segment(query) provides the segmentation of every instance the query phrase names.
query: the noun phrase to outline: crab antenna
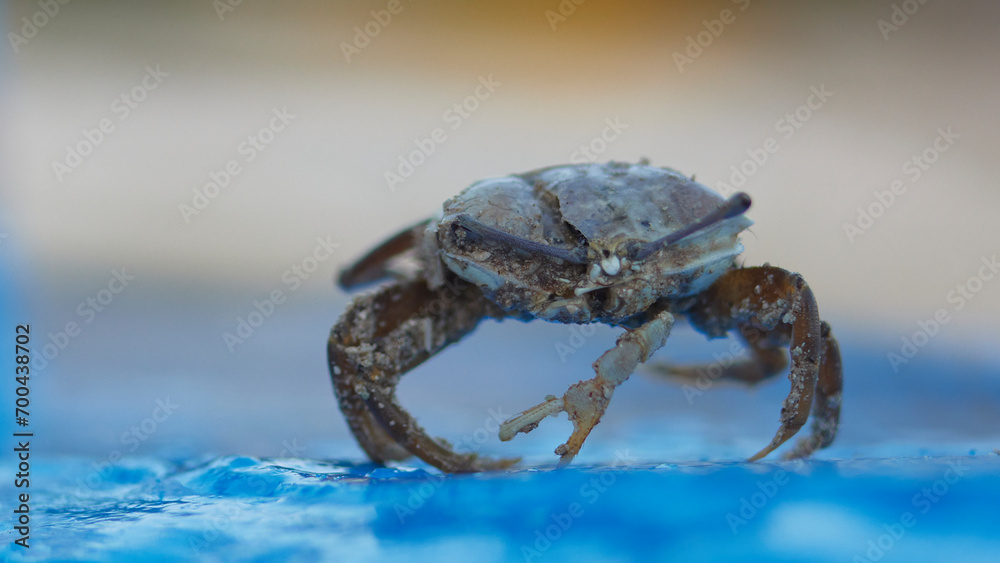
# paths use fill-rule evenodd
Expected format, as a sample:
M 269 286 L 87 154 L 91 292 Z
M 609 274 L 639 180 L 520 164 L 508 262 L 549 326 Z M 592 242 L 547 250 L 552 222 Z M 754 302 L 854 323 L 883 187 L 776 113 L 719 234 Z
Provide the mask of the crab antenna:
M 676 243 L 694 233 L 733 217 L 744 214 L 749 208 L 751 203 L 750 196 L 744 192 L 739 192 L 733 195 L 717 208 L 689 225 L 659 239 L 645 244 L 638 249 L 632 257 L 632 261 L 640 261 L 657 251 L 669 245 Z
M 521 238 L 484 224 L 463 213 L 455 218 L 455 224 L 488 240 L 501 243 L 527 252 L 542 254 L 576 264 L 587 264 L 586 252 L 581 249 L 572 250 L 553 246 Z

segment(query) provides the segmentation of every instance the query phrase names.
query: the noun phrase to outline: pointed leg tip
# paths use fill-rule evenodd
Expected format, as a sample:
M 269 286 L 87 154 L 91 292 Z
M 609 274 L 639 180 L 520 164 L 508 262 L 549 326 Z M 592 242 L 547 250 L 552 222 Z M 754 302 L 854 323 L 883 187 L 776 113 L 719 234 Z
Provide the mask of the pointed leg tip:
M 773 443 L 764 448 L 758 452 L 754 455 L 747 459 L 748 462 L 756 462 L 765 457 L 775 450 L 780 444 L 780 443 Z
M 505 469 L 514 466 L 518 464 L 522 461 L 522 457 L 517 457 L 515 458 L 501 458 L 500 463 L 502 469 Z
M 560 453 L 559 448 L 557 448 L 556 453 L 561 456 L 557 464 L 557 469 L 562 469 L 568 466 L 572 462 L 575 457 L 576 453 Z
M 808 458 L 818 451 L 828 446 L 832 440 L 826 441 L 820 436 L 814 435 L 807 438 L 799 440 L 795 447 L 783 456 L 783 460 L 800 460 Z

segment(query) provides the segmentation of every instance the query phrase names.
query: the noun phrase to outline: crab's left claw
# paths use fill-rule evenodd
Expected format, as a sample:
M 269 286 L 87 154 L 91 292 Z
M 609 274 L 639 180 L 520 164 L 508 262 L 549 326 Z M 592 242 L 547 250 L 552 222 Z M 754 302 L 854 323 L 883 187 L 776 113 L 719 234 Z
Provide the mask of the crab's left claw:
M 578 454 L 586 438 L 601 419 L 609 403 L 615 388 L 629 377 L 639 363 L 646 361 L 651 354 L 665 344 L 674 320 L 673 316 L 668 311 L 663 311 L 637 329 L 620 335 L 615 347 L 603 354 L 593 365 L 596 374 L 594 378 L 573 384 L 560 399 L 549 395 L 544 402 L 529 409 L 502 424 L 499 433 L 500 440 L 508 441 L 520 432 L 529 433 L 545 418 L 565 411 L 574 426 L 574 430 L 567 442 L 556 448 L 555 453 L 560 456 L 559 467 L 565 466 Z
M 396 396 L 396 387 L 402 376 L 447 346 L 472 331 L 481 320 L 488 317 L 503 318 L 506 314 L 489 301 L 476 286 L 452 284 L 435 290 L 419 279 L 395 282 L 354 300 L 334 327 L 328 343 L 328 359 L 335 392 L 350 429 L 367 456 L 377 463 L 401 460 L 412 454 L 446 473 L 461 473 L 508 468 L 518 459 L 491 459 L 472 453 L 458 453 L 444 440 L 432 438 L 400 404 Z M 375 272 L 378 268 L 371 266 L 357 271 Z M 368 280 L 370 273 L 351 278 Z

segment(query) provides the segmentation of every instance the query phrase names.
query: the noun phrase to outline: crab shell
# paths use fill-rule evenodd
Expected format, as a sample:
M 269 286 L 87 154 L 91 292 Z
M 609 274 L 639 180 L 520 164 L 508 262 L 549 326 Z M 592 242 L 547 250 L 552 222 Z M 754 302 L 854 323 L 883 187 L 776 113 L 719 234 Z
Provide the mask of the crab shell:
M 679 230 L 719 207 L 724 201 L 720 195 L 673 170 L 646 165 L 614 163 L 567 165 L 479 181 L 443 204 L 443 214 L 427 228 L 420 248 L 426 276 L 432 286 L 440 286 L 445 280 L 443 267 L 481 288 L 485 295 L 509 312 L 526 313 L 537 318 L 565 323 L 620 322 L 649 308 L 658 298 L 678 299 L 700 293 L 732 266 L 743 249 L 737 235 L 753 223 L 740 214 L 694 233 L 639 260 L 630 259 L 635 249 Z M 528 241 L 587 254 L 586 265 L 524 250 L 477 234 L 455 223 L 464 214 L 487 226 Z

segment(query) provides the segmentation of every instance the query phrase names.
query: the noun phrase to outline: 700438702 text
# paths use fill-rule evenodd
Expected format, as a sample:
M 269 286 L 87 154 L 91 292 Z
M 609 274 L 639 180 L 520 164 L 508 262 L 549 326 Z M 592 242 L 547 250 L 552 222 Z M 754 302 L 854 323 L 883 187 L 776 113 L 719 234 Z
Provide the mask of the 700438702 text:
M 15 387 L 15 421 L 18 427 L 13 433 L 17 445 L 13 448 L 17 463 L 17 472 L 14 479 L 16 494 L 13 511 L 14 529 L 18 536 L 14 543 L 29 549 L 30 525 L 30 495 L 28 491 L 30 484 L 30 439 L 34 434 L 26 430 L 29 425 L 30 390 L 29 386 L 30 370 L 30 325 L 20 324 L 15 327 L 15 367 L 14 371 Z

